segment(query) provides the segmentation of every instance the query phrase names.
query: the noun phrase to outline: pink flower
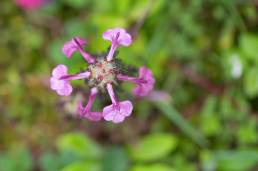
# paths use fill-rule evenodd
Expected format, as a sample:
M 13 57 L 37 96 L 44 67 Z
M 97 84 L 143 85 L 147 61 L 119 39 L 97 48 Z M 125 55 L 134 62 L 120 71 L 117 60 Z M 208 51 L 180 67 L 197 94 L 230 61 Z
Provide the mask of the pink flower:
M 16 5 L 17 5 L 24 9 L 25 10 L 35 10 L 39 8 L 44 5 L 44 4 L 46 0 L 15 0 Z
M 71 40 L 65 43 L 62 49 L 62 51 L 66 57 L 67 56 L 68 58 L 72 58 L 71 57 L 75 51 L 79 51 L 84 58 L 88 63 L 92 63 L 94 62 L 94 58 L 93 58 L 86 52 L 84 50 L 82 46 L 86 45 L 87 41 L 79 37 L 76 37 Z
M 107 61 L 111 61 L 116 50 L 119 45 L 128 46 L 132 43 L 132 39 L 130 34 L 129 34 L 122 28 L 113 28 L 115 29 L 110 29 L 103 33 L 103 39 L 111 41 L 112 43 L 110 50 L 107 56 Z
M 82 102 L 79 103 L 78 108 L 78 112 L 80 115 L 80 117 L 84 118 L 88 118 L 90 120 L 94 121 L 98 121 L 102 119 L 102 113 L 100 112 L 92 112 L 90 111 L 94 101 L 98 92 L 97 88 L 95 87 L 91 89 L 91 93 L 89 97 L 89 100 L 85 108 L 83 107 Z
M 51 89 L 55 90 L 60 96 L 69 96 L 72 92 L 72 87 L 70 83 L 71 80 L 82 79 L 88 78 L 88 84 L 91 89 L 88 102 L 84 108 L 82 102 L 79 102 L 77 110 L 81 118 L 86 118 L 93 121 L 99 121 L 103 118 L 107 121 L 111 121 L 114 123 L 120 123 L 124 121 L 126 117 L 131 115 L 133 108 L 132 102 L 128 100 L 120 101 L 118 100 L 113 89 L 113 85 L 117 85 L 119 84 L 118 80 L 123 81 L 130 81 L 138 85 L 134 88 L 133 93 L 137 96 L 147 96 L 154 87 L 155 80 L 150 69 L 142 66 L 139 70 L 139 77 L 134 77 L 123 75 L 124 69 L 120 67 L 120 63 L 114 58 L 114 54 L 119 45 L 128 46 L 132 43 L 132 38 L 123 28 L 115 28 L 114 29 L 110 29 L 103 33 L 103 38 L 110 41 L 112 43 L 108 54 L 92 55 L 84 51 L 83 46 L 86 45 L 86 40 L 79 37 L 76 37 L 65 43 L 62 49 L 63 53 L 70 59 L 75 51 L 79 51 L 88 64 L 88 66 L 85 71 L 78 74 L 68 74 L 66 65 L 59 65 L 53 70 L 50 82 Z M 102 112 L 92 112 L 91 109 L 99 90 L 106 93 L 106 89 L 111 99 L 112 104 L 104 107 Z
M 50 83 L 51 89 L 55 90 L 57 93 L 58 94 L 62 96 L 69 96 L 72 92 L 73 89 L 69 81 L 72 80 L 78 79 L 87 78 L 91 75 L 90 74 L 89 72 L 79 73 L 81 74 L 68 75 L 67 72 L 67 67 L 64 65 L 58 65 L 53 69 L 52 73 L 52 77 L 50 79 Z
M 133 89 L 133 94 L 136 96 L 140 97 L 145 96 L 149 94 L 149 92 L 151 92 L 153 88 L 155 83 L 155 79 L 153 78 L 152 71 L 146 67 L 142 66 L 144 67 L 140 67 L 138 73 L 139 71 L 139 76 L 138 78 L 134 77 L 127 76 L 122 74 L 118 74 L 117 77 L 119 80 L 128 81 L 132 82 L 133 83 L 137 84 L 137 87 Z
M 139 82 L 137 87 L 133 90 L 133 94 L 136 96 L 144 96 L 148 95 L 149 92 L 152 91 L 153 88 L 155 83 L 155 79 L 153 78 L 152 71 L 146 67 L 140 67 L 139 72 L 139 80 L 144 80 L 143 82 Z
M 103 109 L 103 113 L 104 119 L 108 121 L 112 121 L 115 123 L 119 123 L 124 121 L 125 117 L 127 117 L 131 115 L 133 108 L 133 106 L 131 102 L 127 100 L 128 101 L 124 101 L 120 102 L 117 100 L 115 95 L 111 84 L 108 84 L 107 87 L 108 92 L 111 99 L 112 103 L 111 105 L 107 106 Z

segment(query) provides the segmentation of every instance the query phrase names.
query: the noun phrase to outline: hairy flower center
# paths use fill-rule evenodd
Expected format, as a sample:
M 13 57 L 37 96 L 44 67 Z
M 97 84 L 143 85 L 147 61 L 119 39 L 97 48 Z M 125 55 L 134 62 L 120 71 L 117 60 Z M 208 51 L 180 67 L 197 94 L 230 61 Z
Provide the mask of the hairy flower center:
M 107 61 L 104 59 L 97 59 L 96 62 L 90 65 L 89 65 L 88 69 L 91 73 L 89 80 L 89 85 L 93 87 L 95 86 L 99 88 L 100 90 L 104 90 L 106 86 L 108 83 L 112 83 L 116 84 L 116 82 L 117 68 L 115 62 L 111 61 Z

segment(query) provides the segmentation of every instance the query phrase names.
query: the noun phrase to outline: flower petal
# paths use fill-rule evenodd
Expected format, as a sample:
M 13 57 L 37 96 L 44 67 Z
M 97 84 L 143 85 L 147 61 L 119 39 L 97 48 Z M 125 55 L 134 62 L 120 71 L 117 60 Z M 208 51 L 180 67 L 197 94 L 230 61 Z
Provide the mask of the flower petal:
M 125 46 L 129 46 L 132 42 L 132 39 L 130 34 L 126 33 L 124 35 L 123 33 L 119 39 L 120 44 Z
M 114 33 L 113 29 L 108 29 L 107 31 L 103 33 L 102 38 L 103 36 L 103 39 L 107 40 L 112 41 L 113 36 L 114 37 L 113 33 Z
M 125 118 L 126 117 L 120 114 L 117 115 L 116 114 L 113 118 L 113 122 L 115 123 L 119 123 L 124 121 Z
M 72 92 L 73 88 L 72 87 L 69 83 L 68 83 L 64 84 L 64 85 L 62 89 L 58 89 L 57 92 L 59 95 L 64 96 L 69 96 Z
M 79 44 L 81 46 L 85 45 L 87 42 L 87 41 L 79 37 L 76 37 L 71 40 L 65 43 L 62 49 L 63 54 L 69 58 L 73 55 L 74 52 L 78 50 L 79 47 L 78 46 L 76 42 L 75 43 L 75 38 L 76 40 Z
M 136 86 L 133 90 L 132 93 L 136 96 L 142 97 L 147 95 L 151 92 L 153 88 L 155 83 L 155 79 L 154 78 L 151 70 L 146 67 L 145 68 L 144 66 L 139 68 L 139 78 L 146 81 L 146 83 L 141 83 Z
M 58 65 L 53 69 L 52 74 L 53 77 L 58 79 L 59 78 L 62 76 L 67 74 L 68 70 L 66 66 L 61 64 L 59 65 Z
M 50 85 L 51 89 L 55 90 L 62 89 L 64 87 L 65 81 L 56 79 L 57 78 L 51 77 L 50 80 Z
M 131 115 L 133 108 L 133 106 L 131 102 L 127 100 L 128 101 L 124 101 L 119 103 L 120 107 L 120 111 L 121 115 L 126 116 L 126 117 Z
M 108 40 L 112 42 L 112 44 L 122 45 L 124 46 L 128 46 L 132 43 L 132 39 L 130 34 L 126 32 L 126 30 L 122 28 L 115 28 L 113 29 L 109 29 L 105 32 L 104 32 L 102 37 L 104 38 L 102 39 Z
M 113 104 L 105 107 L 103 110 L 103 115 L 105 120 L 109 121 L 113 121 L 115 123 L 119 123 L 123 121 L 124 121 L 125 117 L 127 117 L 131 115 L 133 108 L 133 106 L 131 102 L 129 101 L 122 101 L 124 102 L 120 102 L 116 105 Z
M 112 121 L 114 117 L 117 113 L 114 109 L 113 105 L 108 105 L 110 106 L 106 106 L 103 110 L 103 113 L 104 119 L 108 121 Z

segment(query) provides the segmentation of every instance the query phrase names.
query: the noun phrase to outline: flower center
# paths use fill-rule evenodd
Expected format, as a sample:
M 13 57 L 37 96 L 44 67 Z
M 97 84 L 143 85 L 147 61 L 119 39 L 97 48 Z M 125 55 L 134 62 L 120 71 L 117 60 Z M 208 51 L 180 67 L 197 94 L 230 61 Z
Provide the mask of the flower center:
M 116 84 L 117 83 L 116 81 L 117 69 L 116 65 L 114 61 L 106 61 L 106 60 L 101 58 L 96 60 L 95 63 L 89 65 L 88 68 L 88 69 L 91 73 L 89 80 L 89 86 L 94 87 L 96 87 L 101 90 L 104 91 L 106 86 L 108 83 L 112 83 Z

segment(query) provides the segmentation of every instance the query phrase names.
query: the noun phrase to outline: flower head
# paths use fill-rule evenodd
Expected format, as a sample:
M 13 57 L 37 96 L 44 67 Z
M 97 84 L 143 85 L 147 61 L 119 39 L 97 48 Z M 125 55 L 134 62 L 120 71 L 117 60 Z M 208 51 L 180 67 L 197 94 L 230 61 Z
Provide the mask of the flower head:
M 86 40 L 76 37 L 65 43 L 62 50 L 65 55 L 70 59 L 75 51 L 79 51 L 80 53 L 88 64 L 87 70 L 77 74 L 69 74 L 66 65 L 59 65 L 53 70 L 50 82 L 51 89 L 55 90 L 59 95 L 64 96 L 70 95 L 72 91 L 72 87 L 70 83 L 71 80 L 82 79 L 88 79 L 88 84 L 91 89 L 88 101 L 85 107 L 80 101 L 77 108 L 80 118 L 86 118 L 93 121 L 98 121 L 102 119 L 116 123 L 120 123 L 124 121 L 126 117 L 130 116 L 133 110 L 132 102 L 128 100 L 119 101 L 115 95 L 114 86 L 119 85 L 120 81 L 130 81 L 138 85 L 133 91 L 133 93 L 138 96 L 146 96 L 153 88 L 155 82 L 151 70 L 145 67 L 141 67 L 139 70 L 139 77 L 131 77 L 124 74 L 124 68 L 121 68 L 120 62 L 114 58 L 114 54 L 119 45 L 128 46 L 132 43 L 131 35 L 121 28 L 113 28 L 115 29 L 110 29 L 103 33 L 103 39 L 111 41 L 111 46 L 108 53 L 104 55 L 91 55 L 85 51 L 82 46 L 86 45 Z M 92 112 L 91 110 L 96 97 L 99 91 L 109 94 L 112 104 L 104 107 L 102 112 Z

